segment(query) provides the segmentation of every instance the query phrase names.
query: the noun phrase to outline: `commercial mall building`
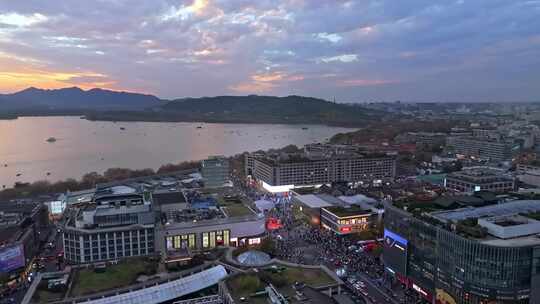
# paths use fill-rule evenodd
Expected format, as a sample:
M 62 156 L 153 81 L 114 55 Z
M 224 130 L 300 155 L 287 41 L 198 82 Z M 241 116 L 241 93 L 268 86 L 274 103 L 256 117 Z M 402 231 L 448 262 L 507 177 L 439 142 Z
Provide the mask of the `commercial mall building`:
M 536 220 L 540 214 L 540 201 L 516 200 L 478 207 L 465 206 L 455 209 L 442 208 L 438 211 L 422 211 L 421 204 L 416 205 L 396 203 L 385 205 L 385 237 L 383 257 L 387 274 L 414 290 L 420 296 L 433 303 L 465 304 L 510 303 L 540 303 L 540 221 Z
M 295 153 L 254 153 L 246 155 L 245 164 L 246 175 L 252 177 L 261 183 L 268 192 L 285 192 L 299 186 L 306 186 L 328 184 L 335 182 L 369 182 L 391 180 L 395 177 L 396 165 L 395 157 L 382 153 L 365 153 L 352 146 L 344 146 L 315 144 L 306 146 L 303 151 Z
M 70 263 L 76 264 L 92 263 L 138 256 L 158 255 L 166 262 L 190 259 L 194 253 L 211 250 L 219 246 L 245 246 L 259 244 L 266 235 L 266 224 L 265 217 L 256 213 L 247 203 L 230 194 L 225 195 L 216 189 L 201 188 L 194 182 L 192 177 L 159 177 L 99 185 L 94 190 L 85 191 L 84 198 L 68 196 L 69 203 L 64 213 L 63 235 L 65 259 Z
M 182 190 L 162 189 L 153 193 L 154 206 L 161 220 L 156 231 L 157 246 L 167 262 L 173 262 L 189 258 L 192 253 L 211 250 L 219 246 L 245 246 L 259 244 L 266 235 L 265 217 L 257 214 L 241 202 L 239 198 L 232 196 L 220 198 L 221 203 L 211 195 L 203 195 L 197 190 Z
M 292 200 L 293 211 L 296 215 L 300 214 L 308 220 L 312 224 L 334 232 L 338 235 L 345 235 L 357 233 L 372 228 L 381 223 L 383 214 L 382 205 L 375 200 L 366 197 L 362 195 L 336 197 L 326 194 L 307 194 L 303 195 L 294 196 Z

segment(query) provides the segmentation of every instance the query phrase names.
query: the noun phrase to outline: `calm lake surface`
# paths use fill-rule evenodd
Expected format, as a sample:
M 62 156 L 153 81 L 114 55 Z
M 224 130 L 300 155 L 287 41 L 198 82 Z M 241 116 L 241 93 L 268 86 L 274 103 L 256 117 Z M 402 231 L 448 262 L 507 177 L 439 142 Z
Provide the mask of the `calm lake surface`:
M 136 169 L 149 168 L 156 169 L 163 164 L 202 159 L 212 155 L 232 155 L 246 151 L 255 151 L 261 149 L 279 148 L 291 144 L 301 146 L 309 143 L 323 141 L 337 133 L 350 131 L 353 129 L 310 125 L 229 124 L 140 122 L 95 122 L 73 117 L 24 117 L 16 120 L 0 120 L 0 186 L 12 187 L 16 181 L 27 182 L 46 179 L 52 181 L 70 178 L 79 178 L 86 173 L 94 171 L 101 173 L 108 168 L 119 167 Z M 45 140 L 51 137 L 57 138 L 56 142 L 50 143 Z

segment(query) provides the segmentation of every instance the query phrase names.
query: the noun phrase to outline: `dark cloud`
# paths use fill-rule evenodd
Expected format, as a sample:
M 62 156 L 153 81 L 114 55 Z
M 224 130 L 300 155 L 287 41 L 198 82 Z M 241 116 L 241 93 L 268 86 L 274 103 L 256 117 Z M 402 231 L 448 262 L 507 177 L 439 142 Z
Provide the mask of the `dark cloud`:
M 0 56 L 3 62 L 9 62 L 10 74 L 20 69 L 60 75 L 57 84 L 102 84 L 112 88 L 144 91 L 164 97 L 203 96 L 223 94 L 301 94 L 348 101 L 398 100 L 540 100 L 540 58 L 540 3 L 535 1 L 479 0 L 411 0 L 407 1 L 375 0 L 368 1 L 286 0 L 279 1 L 217 0 L 176 1 L 112 0 L 67 2 L 29 0 L 25 1 L 3 1 L 0 5 Z M 0 90 L 9 91 L 7 84 Z

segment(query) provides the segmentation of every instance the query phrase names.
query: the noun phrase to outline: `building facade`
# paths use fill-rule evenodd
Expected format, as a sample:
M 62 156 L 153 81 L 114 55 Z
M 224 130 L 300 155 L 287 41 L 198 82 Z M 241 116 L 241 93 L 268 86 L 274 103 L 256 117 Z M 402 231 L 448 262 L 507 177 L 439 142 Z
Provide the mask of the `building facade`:
M 128 257 L 152 255 L 154 251 L 154 214 L 151 203 L 145 200 L 143 194 L 133 193 L 131 194 L 120 194 L 98 195 L 91 203 L 74 210 L 72 216 L 67 219 L 63 229 L 64 255 L 68 262 L 78 264 L 112 260 Z
M 164 243 L 166 251 L 171 251 L 187 249 L 194 252 L 211 250 L 219 246 L 231 246 L 236 247 L 259 244 L 266 235 L 265 219 L 256 215 L 250 216 L 208 220 L 207 221 L 172 223 L 164 227 L 158 231 L 158 235 L 159 241 Z
M 451 173 L 446 176 L 444 184 L 446 188 L 455 190 L 466 193 L 473 193 L 479 191 L 488 191 L 498 193 L 502 193 L 514 190 L 515 184 L 515 179 L 504 172 L 496 169 L 482 168 L 470 168 L 460 171 Z
M 496 161 L 500 161 L 511 160 L 514 154 L 519 148 L 512 143 L 504 141 L 472 137 L 451 136 L 447 138 L 447 146 L 451 147 L 455 153 L 470 157 L 474 157 Z
M 353 182 L 365 181 L 370 182 L 376 180 L 390 180 L 395 177 L 396 165 L 395 157 L 384 155 L 348 156 L 338 156 L 318 158 L 298 157 L 291 157 L 287 159 L 282 159 L 270 158 L 266 156 L 246 155 L 246 172 L 256 179 L 270 186 L 294 186 L 327 184 L 340 181 Z
M 202 161 L 201 166 L 201 173 L 204 179 L 205 186 L 210 188 L 221 187 L 229 180 L 229 162 L 227 158 L 220 156 L 214 156 Z
M 409 143 L 415 143 L 418 147 L 429 146 L 427 147 L 443 146 L 446 140 L 447 134 L 443 133 L 427 132 L 409 132 L 398 135 L 395 139 L 395 142 L 400 144 Z
M 336 206 L 332 207 L 325 207 L 321 209 L 321 223 L 322 227 L 333 231 L 339 235 L 344 235 L 356 233 L 367 230 L 375 225 L 378 220 L 378 214 L 369 210 L 365 210 L 355 205 L 345 208 Z
M 522 164 L 518 164 L 516 170 L 517 178 L 522 182 L 528 185 L 534 186 L 536 187 L 540 187 L 540 167 L 536 166 Z
M 428 301 L 438 303 L 478 304 L 487 303 L 501 304 L 512 303 L 518 304 L 531 303 L 540 303 L 540 239 L 526 236 L 522 238 L 503 240 L 490 236 L 483 239 L 469 238 L 447 229 L 442 225 L 435 225 L 434 221 L 415 217 L 411 213 L 387 204 L 385 212 L 385 242 L 383 254 L 386 272 L 391 276 L 413 290 Z

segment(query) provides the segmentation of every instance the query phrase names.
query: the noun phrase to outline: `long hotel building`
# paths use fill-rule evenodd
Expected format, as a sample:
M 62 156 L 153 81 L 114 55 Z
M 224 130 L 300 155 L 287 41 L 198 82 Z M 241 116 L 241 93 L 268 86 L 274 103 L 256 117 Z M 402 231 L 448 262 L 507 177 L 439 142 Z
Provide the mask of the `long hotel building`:
M 447 146 L 452 147 L 455 153 L 470 157 L 471 156 L 483 159 L 488 159 L 498 161 L 511 160 L 515 152 L 519 149 L 519 145 L 506 141 L 472 137 L 451 136 L 447 138 Z
M 391 180 L 395 177 L 396 167 L 395 157 L 384 154 L 371 154 L 347 151 L 337 154 L 335 150 L 330 153 L 313 153 L 307 152 L 295 154 L 279 155 L 259 154 L 255 153 L 246 155 L 245 164 L 246 174 L 262 182 L 264 187 L 270 191 L 275 190 L 279 192 L 299 186 L 327 184 L 335 182 L 357 182 L 362 181 L 367 182 Z

